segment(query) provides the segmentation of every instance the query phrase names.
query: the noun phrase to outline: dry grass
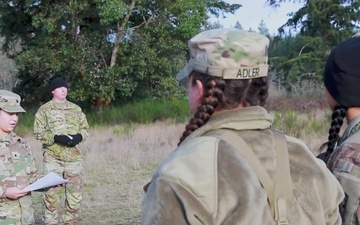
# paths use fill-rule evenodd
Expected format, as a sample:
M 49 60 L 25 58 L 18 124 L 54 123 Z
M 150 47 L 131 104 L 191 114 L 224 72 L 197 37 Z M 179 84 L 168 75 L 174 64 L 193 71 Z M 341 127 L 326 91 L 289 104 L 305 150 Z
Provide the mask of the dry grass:
M 105 129 L 92 129 L 90 133 L 90 137 L 86 142 L 81 145 L 84 157 L 84 190 L 80 224 L 86 225 L 93 224 L 115 225 L 124 224 L 140 224 L 140 211 L 141 201 L 144 193 L 142 187 L 149 181 L 154 170 L 160 161 L 164 159 L 173 148 L 174 150 L 185 124 L 175 124 L 168 122 L 158 122 L 150 125 L 144 125 L 116 126 Z M 41 144 L 32 137 L 26 137 L 31 145 L 38 164 L 38 169 L 42 168 Z M 34 192 L 37 224 L 41 224 L 41 212 L 42 208 L 41 201 L 41 193 Z
M 174 149 L 183 130 L 185 124 L 176 124 L 166 121 L 145 125 L 121 125 L 110 127 L 105 129 L 93 128 L 90 133 L 90 137 L 86 142 L 81 145 L 84 157 L 84 198 L 80 215 L 79 225 L 103 224 L 110 225 L 140 224 L 140 218 L 141 212 L 140 208 L 142 199 L 144 194 L 142 187 L 149 181 L 154 170 L 159 163 Z M 309 136 L 305 130 L 299 138 L 303 140 L 313 149 L 317 149 L 326 138 L 323 134 Z M 40 170 L 42 168 L 42 164 L 40 143 L 30 136 L 25 138 L 27 138 L 31 145 Z M 41 194 L 34 192 L 35 199 L 36 215 L 37 224 L 41 224 Z M 314 113 L 314 117 L 319 116 L 319 119 L 323 117 L 323 111 Z
M 329 107 L 328 107 L 326 99 L 324 96 L 319 97 L 315 96 L 313 98 L 307 97 L 301 97 L 303 96 L 288 98 L 274 96 L 272 96 L 268 98 L 264 107 L 268 110 L 271 111 L 285 111 L 290 109 L 297 112 L 302 113 L 313 113 L 314 111 L 318 112 L 319 110 L 321 111 L 328 110 Z

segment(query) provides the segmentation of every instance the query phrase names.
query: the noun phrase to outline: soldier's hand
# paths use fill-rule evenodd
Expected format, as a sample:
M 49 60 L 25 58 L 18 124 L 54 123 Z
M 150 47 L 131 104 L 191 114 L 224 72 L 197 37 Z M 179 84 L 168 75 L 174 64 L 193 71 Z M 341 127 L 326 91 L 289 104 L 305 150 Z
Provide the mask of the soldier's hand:
M 15 200 L 26 195 L 30 192 L 29 190 L 25 189 L 22 190 L 16 187 L 10 187 L 6 189 L 5 197 L 9 199 Z

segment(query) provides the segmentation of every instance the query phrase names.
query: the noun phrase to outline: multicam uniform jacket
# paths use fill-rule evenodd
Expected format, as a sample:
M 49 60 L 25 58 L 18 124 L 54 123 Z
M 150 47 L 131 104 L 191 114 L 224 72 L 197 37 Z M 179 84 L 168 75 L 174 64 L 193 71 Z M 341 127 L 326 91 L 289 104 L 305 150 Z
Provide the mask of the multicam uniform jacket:
M 276 224 L 271 213 L 266 193 L 254 171 L 236 148 L 216 137 L 205 135 L 210 131 L 222 129 L 231 129 L 248 144 L 273 179 L 275 174 L 276 156 L 275 139 L 271 128 L 272 118 L 264 108 L 258 106 L 223 112 L 213 115 L 207 123 L 195 131 L 173 152 L 166 159 L 156 170 L 143 200 L 142 209 L 142 225 L 166 225 L 170 224 L 183 225 L 187 224 L 196 225 L 204 224 L 209 225 L 272 225 Z M 304 143 L 292 137 L 286 136 L 288 147 L 291 177 L 294 197 L 288 206 L 289 224 L 294 225 L 341 225 L 341 219 L 338 207 L 344 196 L 340 184 L 327 168 L 324 162 L 315 158 L 313 154 Z
M 68 162 L 77 161 L 82 158 L 80 150 L 77 146 L 71 147 L 60 145 L 54 142 L 54 135 L 69 135 L 80 133 L 84 141 L 88 136 L 88 132 L 89 126 L 87 122 L 86 117 L 79 106 L 67 100 L 64 108 L 59 107 L 53 99 L 39 108 L 35 116 L 34 129 L 34 134 L 35 138 L 43 143 L 43 149 L 49 155 L 57 159 Z
M 334 174 L 339 181 L 344 190 L 346 196 L 345 200 L 341 206 L 341 211 L 343 215 L 343 225 L 360 225 L 360 153 L 360 116 L 358 116 L 349 124 L 338 143 L 338 147 L 334 151 L 330 157 L 327 163 L 328 167 Z
M 11 133 L 6 136 L 0 135 L 0 224 L 13 225 L 33 224 L 34 220 L 32 202 L 32 198 L 30 194 L 22 197 L 16 200 L 10 200 L 5 197 L 6 189 L 10 187 L 17 187 L 21 189 L 26 187 L 38 178 L 38 173 L 35 161 L 32 155 L 30 147 L 26 140 L 22 139 L 14 133 Z

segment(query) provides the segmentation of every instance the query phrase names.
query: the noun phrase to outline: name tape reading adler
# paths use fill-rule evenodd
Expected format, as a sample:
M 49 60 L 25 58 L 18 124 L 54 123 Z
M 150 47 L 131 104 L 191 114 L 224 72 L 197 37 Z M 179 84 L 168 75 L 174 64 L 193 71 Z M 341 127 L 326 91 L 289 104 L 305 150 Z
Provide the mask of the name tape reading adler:
M 238 70 L 237 78 L 252 78 L 259 77 L 260 75 L 260 68 L 242 68 Z

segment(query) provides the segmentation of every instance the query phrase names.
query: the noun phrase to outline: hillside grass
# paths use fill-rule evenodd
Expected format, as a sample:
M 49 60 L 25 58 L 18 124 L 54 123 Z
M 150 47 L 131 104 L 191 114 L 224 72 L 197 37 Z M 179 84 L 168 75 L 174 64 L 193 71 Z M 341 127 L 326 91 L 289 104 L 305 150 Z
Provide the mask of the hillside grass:
M 83 225 L 135 225 L 140 224 L 141 212 L 141 202 L 144 195 L 143 186 L 150 181 L 152 174 L 161 161 L 175 148 L 189 118 L 190 114 L 186 100 L 162 102 L 148 101 L 131 104 L 118 108 L 112 108 L 104 109 L 103 114 L 87 113 L 90 126 L 90 137 L 80 145 L 84 159 L 84 197 L 80 214 L 81 218 L 78 224 Z M 327 131 L 330 125 L 329 110 L 314 103 L 312 107 L 298 109 L 299 105 L 309 104 L 309 99 L 304 100 L 304 104 L 299 100 L 288 99 L 278 100 L 269 100 L 266 107 L 274 117 L 274 127 L 300 139 L 304 141 L 316 155 L 320 146 L 327 138 Z M 42 170 L 42 155 L 40 142 L 34 139 L 32 134 L 33 112 L 28 110 L 28 113 L 21 115 L 18 130 L 30 143 L 40 171 Z M 36 224 L 42 224 L 41 219 L 41 193 L 34 192 Z M 284 108 L 278 108 L 288 105 Z

